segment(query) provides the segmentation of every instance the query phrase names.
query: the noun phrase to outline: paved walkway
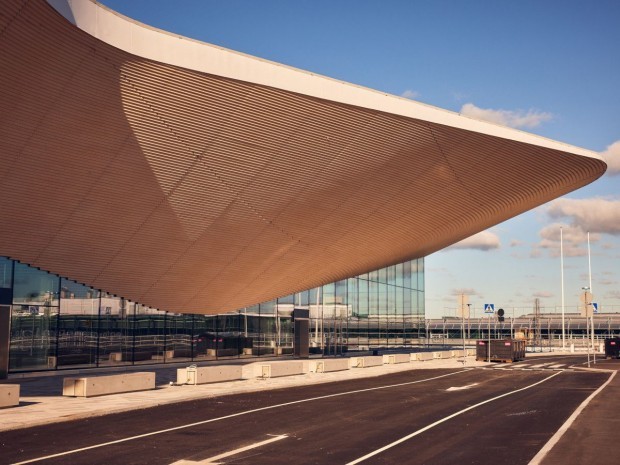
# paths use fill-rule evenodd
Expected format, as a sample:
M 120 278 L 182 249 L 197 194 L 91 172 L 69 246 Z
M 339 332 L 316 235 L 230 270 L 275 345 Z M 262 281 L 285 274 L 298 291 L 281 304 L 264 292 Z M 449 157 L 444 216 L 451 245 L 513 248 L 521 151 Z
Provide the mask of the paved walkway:
M 453 368 L 485 366 L 487 362 L 478 362 L 472 357 L 468 357 L 464 366 L 462 359 L 448 359 L 396 364 L 324 373 L 309 373 L 301 375 L 264 379 L 259 378 L 212 384 L 174 386 L 169 383 L 176 381 L 176 368 L 187 367 L 188 363 L 171 366 L 137 366 L 122 372 L 150 371 L 156 373 L 156 390 L 109 395 L 91 398 L 69 397 L 62 397 L 62 386 L 64 377 L 72 377 L 118 373 L 108 370 L 95 372 L 91 370 L 77 374 L 69 372 L 57 372 L 35 376 L 31 374 L 26 377 L 12 376 L 4 382 L 20 384 L 20 406 L 0 410 L 0 431 L 23 428 L 44 424 L 102 415 L 207 397 L 214 397 L 223 395 L 330 382 L 342 380 L 378 376 L 401 371 L 434 368 Z M 236 361 L 227 361 L 220 364 L 232 364 Z M 261 359 L 258 363 L 264 363 L 271 360 Z M 211 362 L 200 365 L 212 365 Z

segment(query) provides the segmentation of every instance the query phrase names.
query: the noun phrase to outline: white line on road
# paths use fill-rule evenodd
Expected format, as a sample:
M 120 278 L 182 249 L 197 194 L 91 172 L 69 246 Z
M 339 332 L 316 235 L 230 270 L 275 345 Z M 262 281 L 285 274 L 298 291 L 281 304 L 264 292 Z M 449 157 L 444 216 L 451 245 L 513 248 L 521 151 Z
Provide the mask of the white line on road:
M 442 419 L 435 422 L 381 448 L 374 451 L 366 455 L 346 464 L 347 465 L 354 465 L 377 455 L 416 436 L 464 413 L 483 405 L 513 394 L 529 389 L 542 383 L 562 373 L 563 372 L 557 372 L 552 375 L 542 380 L 530 385 L 486 400 L 459 411 Z
M 260 447 L 289 437 L 286 435 L 278 435 L 270 439 L 266 440 L 243 447 L 200 461 L 182 460 L 175 462 L 170 465 L 217 465 L 219 460 L 236 455 L 240 453 Z
M 188 428 L 245 415 L 272 409 L 324 399 L 353 394 L 416 384 L 471 371 L 472 367 L 450 373 L 420 380 L 396 384 L 343 392 L 283 403 L 236 413 L 216 418 L 201 421 L 161 430 L 98 444 L 32 459 L 12 464 L 13 465 L 23 465 L 45 460 L 103 447 L 170 432 Z
M 449 392 L 454 391 L 466 390 L 469 389 L 478 385 L 480 383 L 474 383 L 465 386 L 453 387 L 447 389 L 445 390 Z
M 613 371 L 607 381 L 602 385 L 580 404 L 580 405 L 566 421 L 550 439 L 540 450 L 529 463 L 528 465 L 539 465 L 549 451 L 553 448 L 568 429 L 593 398 L 597 395 L 610 383 L 617 373 L 616 371 Z

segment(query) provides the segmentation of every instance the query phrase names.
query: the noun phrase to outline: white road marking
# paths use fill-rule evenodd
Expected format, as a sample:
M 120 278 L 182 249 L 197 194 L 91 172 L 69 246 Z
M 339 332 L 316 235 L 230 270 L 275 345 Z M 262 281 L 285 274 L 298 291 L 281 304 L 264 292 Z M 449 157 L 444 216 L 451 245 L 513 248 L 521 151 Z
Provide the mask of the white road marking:
M 526 390 L 545 382 L 562 373 L 563 372 L 557 372 L 544 379 L 528 386 L 488 399 L 466 408 L 422 428 L 404 437 L 389 444 L 366 455 L 348 463 L 345 465 L 354 465 L 377 455 L 416 436 L 464 413 L 483 405 L 513 394 Z
M 537 410 L 531 410 L 527 411 L 508 414 L 505 415 L 509 417 L 514 416 L 521 416 L 525 415 L 534 414 L 538 412 Z
M 218 465 L 218 461 L 228 457 L 230 457 L 246 451 L 260 447 L 265 445 L 271 443 L 284 439 L 288 437 L 287 435 L 278 435 L 266 440 L 243 447 L 224 453 L 218 455 L 204 460 L 198 461 L 182 460 L 175 462 L 170 465 Z
M 402 383 L 350 391 L 294 401 L 258 408 L 224 416 L 183 425 L 166 429 L 129 437 L 72 450 L 32 459 L 12 464 L 13 465 L 23 465 L 49 459 L 63 456 L 125 442 L 197 426 L 259 412 L 277 408 L 319 400 L 353 394 L 416 384 L 443 378 L 457 374 L 469 372 L 473 368 L 467 368 L 461 370 L 421 380 Z
M 474 383 L 465 386 L 453 387 L 446 389 L 446 391 L 456 391 L 465 390 L 469 389 L 478 385 L 480 383 Z
M 550 450 L 554 447 L 576 419 L 594 397 L 600 393 L 612 380 L 616 376 L 617 372 L 613 371 L 607 381 L 602 385 L 580 404 L 580 405 L 566 421 L 550 439 L 539 451 L 529 463 L 528 465 L 539 465 Z

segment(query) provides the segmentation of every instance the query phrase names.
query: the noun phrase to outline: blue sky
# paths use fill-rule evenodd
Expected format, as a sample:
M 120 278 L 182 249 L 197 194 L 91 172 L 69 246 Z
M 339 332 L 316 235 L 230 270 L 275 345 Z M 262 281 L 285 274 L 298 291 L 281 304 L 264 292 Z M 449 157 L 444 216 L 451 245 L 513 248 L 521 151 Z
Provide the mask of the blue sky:
M 590 2 L 566 0 L 528 1 L 305 0 L 178 0 L 103 0 L 104 4 L 121 13 L 155 27 L 306 70 L 504 124 L 603 153 L 610 166 L 608 173 L 595 183 L 558 200 L 499 225 L 461 245 L 430 255 L 426 261 L 427 316 L 453 315 L 458 293 L 465 292 L 479 313 L 484 303 L 493 303 L 517 314 L 531 310 L 537 297 L 545 308 L 561 305 L 559 229 L 563 224 L 565 260 L 565 295 L 567 311 L 575 311 L 581 287 L 589 285 L 586 231 L 591 233 L 593 293 L 602 310 L 620 312 L 620 26 L 620 0 Z

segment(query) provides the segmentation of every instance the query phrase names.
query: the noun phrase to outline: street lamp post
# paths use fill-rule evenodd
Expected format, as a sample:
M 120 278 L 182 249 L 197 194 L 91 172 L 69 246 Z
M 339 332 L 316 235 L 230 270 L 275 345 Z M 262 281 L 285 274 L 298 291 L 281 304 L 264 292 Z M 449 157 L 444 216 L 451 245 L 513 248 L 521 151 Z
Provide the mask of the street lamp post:
M 593 326 L 593 320 L 591 324 L 589 312 L 591 311 L 590 307 L 591 303 L 588 300 L 590 287 L 586 286 L 581 288 L 584 292 L 583 301 L 585 311 L 586 323 L 586 334 L 587 356 L 587 364 L 590 368 L 590 344 L 589 340 L 590 326 Z

